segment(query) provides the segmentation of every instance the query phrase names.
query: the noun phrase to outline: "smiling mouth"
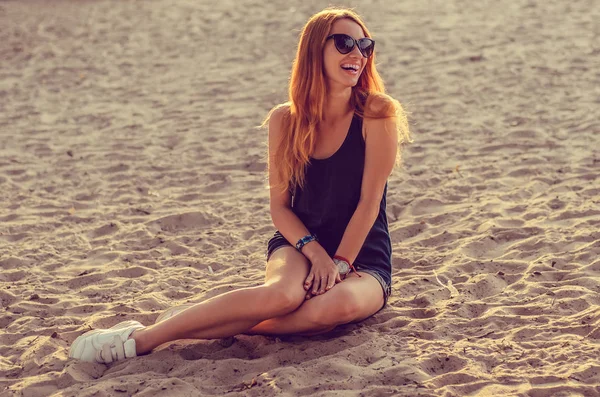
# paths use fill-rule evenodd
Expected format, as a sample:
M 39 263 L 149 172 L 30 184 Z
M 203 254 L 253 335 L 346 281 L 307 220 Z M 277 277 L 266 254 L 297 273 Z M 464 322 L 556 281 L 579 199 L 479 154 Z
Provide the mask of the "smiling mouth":
M 358 65 L 346 64 L 342 65 L 341 64 L 341 68 L 347 72 L 351 74 L 357 74 L 360 68 Z

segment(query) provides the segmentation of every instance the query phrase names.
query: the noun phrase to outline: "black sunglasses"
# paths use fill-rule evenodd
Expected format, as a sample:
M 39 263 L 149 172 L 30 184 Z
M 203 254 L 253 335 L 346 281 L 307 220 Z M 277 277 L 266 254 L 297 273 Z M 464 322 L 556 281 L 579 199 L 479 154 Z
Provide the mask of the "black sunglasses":
M 342 54 L 347 54 L 351 52 L 356 44 L 363 57 L 368 58 L 373 54 L 375 43 L 375 41 L 369 38 L 363 38 L 356 40 L 352 37 L 346 34 L 332 34 L 326 38 L 326 41 L 333 38 L 336 49 Z

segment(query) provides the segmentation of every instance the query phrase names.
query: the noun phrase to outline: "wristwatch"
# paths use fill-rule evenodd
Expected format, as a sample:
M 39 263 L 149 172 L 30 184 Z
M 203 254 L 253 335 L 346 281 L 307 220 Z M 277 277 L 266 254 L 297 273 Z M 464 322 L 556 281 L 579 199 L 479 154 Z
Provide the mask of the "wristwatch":
M 340 275 L 345 276 L 350 272 L 350 265 L 347 261 L 336 258 L 332 259 L 337 266 L 340 274 Z

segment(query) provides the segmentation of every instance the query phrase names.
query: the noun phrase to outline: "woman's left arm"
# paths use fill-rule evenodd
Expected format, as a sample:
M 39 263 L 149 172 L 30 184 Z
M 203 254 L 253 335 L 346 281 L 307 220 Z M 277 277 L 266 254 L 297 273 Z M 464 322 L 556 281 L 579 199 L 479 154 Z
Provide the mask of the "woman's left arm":
M 378 215 L 381 201 L 387 179 L 391 173 L 395 163 L 398 147 L 398 138 L 395 118 L 387 119 L 364 119 L 365 139 L 365 163 L 361 188 L 361 193 L 358 205 L 346 228 L 336 254 L 349 260 L 351 265 L 358 255 L 362 246 Z

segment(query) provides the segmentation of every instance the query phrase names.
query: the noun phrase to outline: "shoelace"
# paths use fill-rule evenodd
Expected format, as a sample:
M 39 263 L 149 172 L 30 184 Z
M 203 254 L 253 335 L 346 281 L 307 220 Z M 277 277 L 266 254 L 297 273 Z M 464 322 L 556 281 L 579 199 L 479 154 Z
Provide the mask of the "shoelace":
M 125 359 L 126 357 L 124 347 L 124 342 L 119 335 L 115 335 L 112 342 L 108 342 L 103 344 L 100 349 L 96 351 L 96 361 L 102 363 L 106 363 L 106 364 Z

